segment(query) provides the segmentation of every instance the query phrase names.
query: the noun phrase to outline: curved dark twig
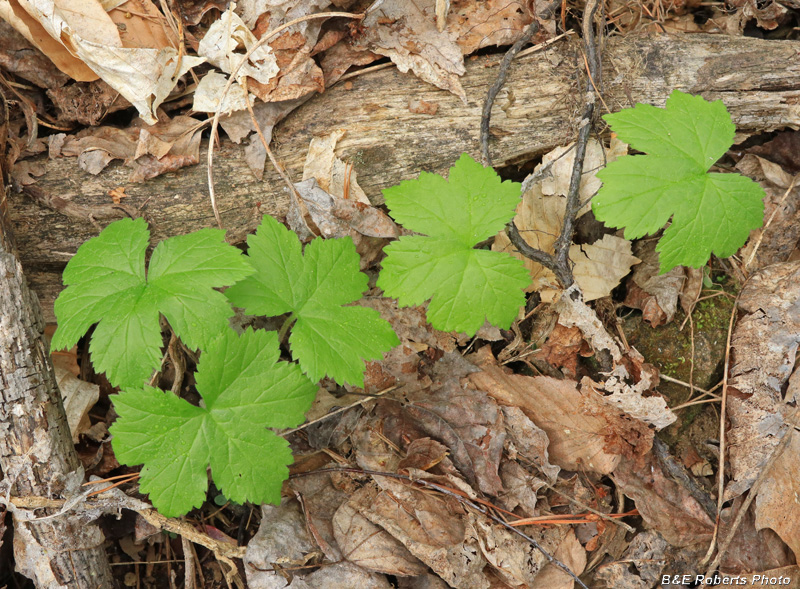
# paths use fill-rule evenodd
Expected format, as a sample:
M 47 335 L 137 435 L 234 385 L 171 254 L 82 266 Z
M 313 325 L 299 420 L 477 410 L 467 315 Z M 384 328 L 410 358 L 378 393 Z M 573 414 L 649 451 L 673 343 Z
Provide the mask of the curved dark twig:
M 505 83 L 511 62 L 524 46 L 528 44 L 540 28 L 537 16 L 534 13 L 534 19 L 523 34 L 506 53 L 501 62 L 496 80 L 489 89 L 483 108 L 480 129 L 480 145 L 482 161 L 485 166 L 491 166 L 491 160 L 488 147 L 491 112 L 497 95 Z M 541 16 L 548 19 L 561 4 L 561 0 L 554 0 Z

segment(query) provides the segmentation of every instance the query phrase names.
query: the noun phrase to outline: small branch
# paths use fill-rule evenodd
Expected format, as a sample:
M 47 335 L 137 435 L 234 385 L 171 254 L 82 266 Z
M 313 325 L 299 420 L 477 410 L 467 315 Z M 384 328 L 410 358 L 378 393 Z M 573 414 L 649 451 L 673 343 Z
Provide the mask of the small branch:
M 482 114 L 480 130 L 480 146 L 482 159 L 484 166 L 491 166 L 491 160 L 488 147 L 491 112 L 495 100 L 497 95 L 505 83 L 509 67 L 514 58 L 526 44 L 530 42 L 533 37 L 539 30 L 539 23 L 534 15 L 534 19 L 523 34 L 512 46 L 506 53 L 501 63 L 497 77 L 495 81 L 489 89 L 484 105 Z
M 513 221 L 506 226 L 507 235 L 519 253 L 551 270 L 562 287 L 566 289 L 575 284 L 569 254 L 578 212 L 582 205 L 580 201 L 580 187 L 586 150 L 591 132 L 591 125 L 596 99 L 595 92 L 599 92 L 601 68 L 595 40 L 594 19 L 598 6 L 598 0 L 589 0 L 584 11 L 583 28 L 584 60 L 586 64 L 590 82 L 587 86 L 585 107 L 579 123 L 579 131 L 575 146 L 575 156 L 570 181 L 562 229 L 554 245 L 554 253 L 551 254 L 530 246 L 522 237 Z M 510 63 L 525 43 L 529 41 L 538 29 L 538 23 L 534 21 L 524 35 L 506 54 L 501 64 L 497 79 L 490 89 L 484 106 L 481 124 L 481 147 L 482 157 L 485 165 L 490 165 L 491 161 L 488 149 L 488 135 L 491 111 L 495 97 L 504 84 Z M 548 12 L 555 10 L 555 3 L 549 7 Z
M 562 277 L 557 276 L 563 287 L 567 288 L 573 284 L 574 280 L 569 258 L 569 251 L 574 231 L 577 214 L 580 209 L 580 187 L 586 150 L 591 131 L 591 122 L 595 107 L 595 93 L 593 89 L 587 89 L 584 111 L 580 122 L 574 162 L 570 182 L 562 230 L 554 245 L 555 252 L 554 257 L 563 275 Z M 600 64 L 597 52 L 594 29 L 594 19 L 598 6 L 598 0 L 589 0 L 586 4 L 582 26 L 583 30 L 583 41 L 589 72 L 591 86 L 596 89 L 600 84 Z
M 491 111 L 497 95 L 505 83 L 510 64 L 524 46 L 528 44 L 539 29 L 538 17 L 534 14 L 533 20 L 523 34 L 512 46 L 503 57 L 496 80 L 489 89 L 483 108 L 480 130 L 480 146 L 482 159 L 485 166 L 491 166 L 491 159 L 488 148 Z M 547 19 L 561 4 L 561 0 L 555 0 L 541 16 Z

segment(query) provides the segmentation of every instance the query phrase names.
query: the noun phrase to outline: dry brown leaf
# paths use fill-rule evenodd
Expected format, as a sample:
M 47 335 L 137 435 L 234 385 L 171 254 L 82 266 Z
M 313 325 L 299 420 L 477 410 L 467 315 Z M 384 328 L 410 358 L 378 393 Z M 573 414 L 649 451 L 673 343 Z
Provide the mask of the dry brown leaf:
M 524 2 L 503 0 L 462 0 L 454 4 L 447 20 L 446 31 L 455 39 L 464 55 L 468 55 L 484 47 L 510 45 L 517 41 L 533 20 L 532 5 Z M 545 39 L 541 32 L 532 42 L 536 43 Z
M 16 75 L 42 88 L 55 89 L 63 87 L 71 78 L 56 67 L 57 66 L 7 22 L 0 17 L 0 66 L 5 71 Z M 3 15 L 3 3 L 0 1 L 0 16 Z
M 573 529 L 569 529 L 553 553 L 553 557 L 563 563 L 576 575 L 580 575 L 584 570 L 587 562 L 586 551 L 576 537 Z M 535 582 L 531 585 L 531 589 L 571 589 L 575 586 L 573 578 L 560 568 L 548 562 L 536 577 Z
M 288 585 L 286 579 L 279 573 L 273 571 L 273 562 L 288 567 L 306 565 L 305 555 L 314 550 L 314 544 L 306 529 L 304 518 L 296 501 L 284 498 L 280 506 L 261 505 L 262 518 L 257 533 L 248 543 L 244 561 L 247 582 L 250 589 L 282 589 Z
M 601 239 L 591 244 L 575 245 L 570 246 L 570 259 L 573 263 L 573 273 L 582 290 L 585 301 L 591 301 L 608 295 L 630 271 L 631 267 L 639 263 L 640 259 L 632 255 L 631 242 L 625 239 L 607 234 Z
M 302 498 L 302 505 L 306 523 L 306 527 L 316 543 L 330 561 L 334 562 L 342 559 L 342 553 L 335 537 L 333 518 L 339 507 L 349 499 L 349 494 L 335 484 L 331 473 L 319 473 L 311 476 L 301 477 L 290 480 L 291 489 Z M 336 463 L 330 463 L 319 468 L 336 468 Z
M 141 182 L 167 172 L 198 163 L 202 123 L 190 117 L 178 116 L 172 119 L 161 121 L 152 126 L 145 126 L 140 119 L 126 129 L 107 126 L 89 128 L 67 138 L 59 150 L 62 157 L 78 156 L 78 164 L 81 169 L 93 174 L 99 174 L 113 159 L 122 159 L 128 167 L 134 168 L 128 180 L 135 182 Z
M 534 465 L 549 479 L 551 483 L 555 483 L 559 471 L 559 467 L 551 464 L 548 452 L 549 439 L 546 433 L 527 417 L 519 407 L 501 406 L 505 421 L 508 436 L 506 441 L 510 449 L 513 444 L 513 457 L 523 457 L 526 462 Z
M 7 12 L 12 25 L 54 60 L 59 67 L 65 65 L 78 80 L 90 81 L 99 76 L 137 108 L 142 119 L 153 125 L 157 120 L 156 109 L 166 98 L 181 76 L 191 68 L 204 62 L 203 58 L 179 55 L 175 38 L 157 31 L 161 25 L 149 21 L 156 19 L 168 30 L 162 15 L 148 0 L 136 0 L 137 12 L 122 11 L 117 16 L 124 21 L 127 14 L 141 22 L 127 24 L 140 34 L 121 37 L 118 26 L 97 0 L 78 0 L 67 7 L 52 0 L 37 1 L 27 0 L 5 0 L 1 9 Z M 51 41 L 61 42 L 68 53 L 81 60 L 94 75 L 89 75 L 74 66 L 74 61 L 65 60 Z M 21 17 L 22 9 L 32 18 Z M 31 25 L 32 19 L 40 28 Z M 44 39 L 49 34 L 50 42 Z
M 325 86 L 329 87 L 336 83 L 351 67 L 368 65 L 382 57 L 369 51 L 359 50 L 353 48 L 350 40 L 342 40 L 324 52 L 321 57 L 320 64 L 324 77 Z
M 533 517 L 540 515 L 536 508 L 538 502 L 537 491 L 545 485 L 545 481 L 536 477 L 530 473 L 517 462 L 512 460 L 506 460 L 501 463 L 501 479 L 506 490 L 501 496 L 505 508 L 511 511 L 518 510 L 524 517 Z
M 446 445 L 450 451 L 450 459 L 466 480 L 488 494 L 497 495 L 504 491 L 498 472 L 500 459 L 506 434 L 502 414 L 497 405 L 485 392 L 469 387 L 462 387 L 453 379 L 427 390 L 415 391 L 407 395 L 408 403 L 402 405 L 396 401 L 382 400 L 378 402 L 378 413 L 385 416 L 386 434 L 397 443 L 401 437 L 394 424 L 400 419 L 407 421 L 405 428 L 412 427 L 421 434 L 412 437 L 431 437 Z
M 642 517 L 648 526 L 656 530 L 673 546 L 689 546 L 701 543 L 707 545 L 714 531 L 714 523 L 700 505 L 685 488 L 663 473 L 659 462 L 651 453 L 642 461 L 626 460 L 621 462 L 614 471 L 614 480 L 625 495 L 633 499 Z
M 768 521 L 766 528 L 758 518 L 758 502 L 765 487 L 761 487 L 756 502 L 751 504 L 744 515 L 720 564 L 720 569 L 730 573 L 745 573 L 749 571 L 763 571 L 779 568 L 795 563 L 795 553 L 780 537 L 787 538 L 790 545 L 798 546 L 796 533 L 792 535 L 792 518 L 786 518 L 784 506 L 776 501 L 786 502 L 786 495 L 779 497 L 772 496 L 766 502 L 763 509 Z M 723 509 L 720 520 L 720 537 L 727 537 L 732 523 L 738 516 L 745 499 L 741 496 L 733 501 L 731 506 Z M 787 491 L 783 480 L 776 485 Z M 772 529 L 780 529 L 785 533 L 779 534 Z M 790 446 L 786 451 L 794 451 Z
M 664 274 L 660 274 L 659 257 L 655 249 L 655 240 L 644 240 L 636 243 L 634 247 L 635 255 L 642 261 L 633 270 L 624 304 L 629 307 L 642 310 L 644 319 L 653 327 L 664 325 L 672 320 L 677 310 L 678 298 L 686 279 L 686 273 L 683 267 L 677 267 Z M 702 286 L 702 273 L 699 281 Z
M 502 405 L 519 408 L 540 428 L 547 434 L 549 441 L 548 452 L 550 461 L 567 470 L 587 470 L 604 474 L 611 473 L 619 462 L 621 455 L 605 451 L 608 422 L 601 417 L 585 413 L 584 404 L 584 395 L 579 391 L 575 382 L 561 381 L 547 377 L 530 377 L 507 373 L 498 367 L 483 362 L 483 370 L 468 377 L 474 386 L 486 391 Z
M 19 0 L 0 0 L 0 16 L 32 44 L 45 54 L 54 64 L 60 70 L 76 81 L 92 81 L 98 79 L 98 75 L 93 71 L 81 60 L 75 56 L 57 40 L 53 38 L 43 26 L 21 6 Z
M 748 489 L 762 470 L 764 464 L 784 433 L 784 418 L 790 409 L 783 398 L 783 390 L 794 369 L 800 337 L 800 309 L 796 303 L 800 298 L 800 262 L 770 265 L 752 275 L 741 292 L 738 307 L 745 314 L 738 322 L 733 333 L 727 414 L 730 421 L 729 438 L 729 459 L 732 480 L 725 492 L 726 500 L 735 497 Z M 800 460 L 800 454 L 784 452 L 785 459 Z M 785 503 L 786 508 L 797 504 Z M 794 469 L 800 470 L 800 463 Z
M 419 78 L 453 93 L 466 103 L 466 96 L 458 78 L 465 73 L 462 51 L 446 32 L 437 31 L 435 21 L 435 0 L 394 0 L 382 3 L 375 9 L 370 11 L 362 22 L 365 31 L 354 44 L 354 48 L 371 52 L 389 57 L 402 72 L 412 71 Z
M 478 546 L 477 534 L 463 510 L 453 498 L 431 495 L 384 480 L 378 482 L 392 487 L 392 491 L 385 490 L 379 493 L 371 503 L 363 508 L 362 514 L 375 524 L 381 527 L 402 543 L 407 549 L 451 586 L 466 589 L 489 589 L 490 585 L 483 572 L 486 562 L 482 556 Z
M 88 414 L 97 402 L 99 398 L 99 386 L 79 379 L 73 373 L 61 366 L 54 366 L 56 379 L 62 398 L 73 442 L 78 443 L 80 434 L 85 432 L 92 426 Z
M 511 531 L 490 522 L 484 518 L 472 515 L 472 527 L 477 533 L 478 545 L 483 555 L 499 577 L 507 586 L 520 588 L 539 587 L 561 587 L 551 585 L 537 584 L 539 576 L 545 573 L 548 561 L 544 555 L 527 541 Z M 572 531 L 559 526 L 551 528 L 527 529 L 526 533 L 533 537 L 542 548 L 550 554 L 557 553 L 565 537 Z
M 342 562 L 334 565 L 321 567 L 317 570 L 301 579 L 295 579 L 288 589 L 329 589 L 333 587 L 352 587 L 360 589 L 394 589 L 384 575 L 370 572 L 348 562 Z
M 380 491 L 376 484 L 370 484 L 358 490 L 347 502 L 341 504 L 333 518 L 333 531 L 344 558 L 357 565 L 369 570 L 397 576 L 414 576 L 423 574 L 428 568 L 410 553 L 406 547 L 388 533 L 359 513 L 368 508 Z
M 211 25 L 198 46 L 198 55 L 204 58 L 224 72 L 230 74 L 240 64 L 244 53 L 248 52 L 256 44 L 258 40 L 238 15 L 234 11 L 235 3 Z M 262 45 L 255 50 L 249 58 L 247 63 L 240 65 L 236 74 L 236 79 L 241 85 L 246 76 L 258 82 L 265 84 L 278 74 L 279 68 L 271 48 L 267 45 Z
M 768 472 L 763 474 L 764 478 L 755 501 L 755 527 L 760 530 L 766 528 L 773 530 L 792 550 L 796 559 L 800 559 L 800 506 L 795 498 L 800 497 L 800 478 L 798 474 L 800 467 L 800 437 L 794 429 L 785 435 L 792 435 L 792 439 Z
M 315 137 L 311 140 L 303 171 L 302 181 L 314 178 L 322 189 L 337 198 L 352 199 L 366 205 L 371 206 L 370 202 L 363 190 L 358 184 L 356 173 L 352 166 L 337 157 L 335 153 L 336 144 L 347 132 L 343 129 L 338 129 L 325 136 Z
M 596 578 L 610 589 L 647 589 L 659 585 L 662 572 L 667 562 L 669 545 L 657 531 L 651 530 L 646 530 L 636 534 L 622 556 L 621 562 L 614 562 L 604 565 L 597 570 Z M 635 567 L 632 571 L 631 562 Z

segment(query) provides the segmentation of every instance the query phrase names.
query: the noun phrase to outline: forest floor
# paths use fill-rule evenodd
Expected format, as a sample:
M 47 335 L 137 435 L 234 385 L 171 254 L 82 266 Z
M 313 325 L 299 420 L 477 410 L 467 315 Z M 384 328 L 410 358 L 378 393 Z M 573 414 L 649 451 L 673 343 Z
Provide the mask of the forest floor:
M 228 241 L 242 250 L 262 213 L 270 212 L 305 240 L 351 236 L 370 286 L 359 305 L 377 311 L 401 341 L 379 360 L 367 362 L 363 386 L 343 385 L 324 377 L 303 425 L 276 431 L 288 441 L 294 458 L 279 506 L 231 502 L 210 478 L 206 502 L 181 518 L 160 518 L 127 508 L 99 519 L 113 573 L 120 587 L 458 589 L 606 587 L 616 589 L 697 586 L 696 575 L 716 574 L 719 584 L 800 586 L 800 442 L 793 432 L 800 372 L 793 372 L 800 330 L 800 188 L 800 117 L 759 128 L 734 92 L 722 96 L 740 126 L 735 143 L 716 164 L 716 171 L 738 171 L 764 188 L 765 223 L 734 256 L 660 273 L 657 245 L 661 232 L 632 240 L 596 219 L 590 207 L 568 210 L 584 95 L 597 96 L 581 158 L 580 196 L 591 198 L 601 184 L 595 173 L 628 151 L 602 120 L 608 95 L 596 85 L 607 44 L 623 39 L 689 38 L 699 34 L 756 38 L 800 50 L 800 6 L 794 1 L 589 0 L 596 18 L 587 18 L 585 5 L 567 0 L 546 5 L 502 0 L 352 0 L 242 1 L 234 14 L 219 0 L 161 2 L 130 0 L 107 11 L 124 48 L 179 50 L 193 70 L 176 83 L 153 69 L 136 78 L 136 53 L 118 63 L 96 49 L 105 36 L 88 24 L 99 4 L 65 20 L 71 41 L 32 46 L 23 36 L 37 18 L 0 21 L 2 90 L 10 103 L 9 154 L 20 256 L 43 305 L 48 337 L 57 329 L 52 302 L 63 287 L 56 281 L 79 245 L 118 217 L 145 217 L 156 241 L 208 227 L 228 228 Z M 515 223 L 530 245 L 555 258 L 565 220 L 572 214 L 576 230 L 568 236 L 569 271 L 584 299 L 571 301 L 558 267 L 527 260 L 504 231 L 481 244 L 484 249 L 509 252 L 524 260 L 534 284 L 508 330 L 486 323 L 474 336 L 432 328 L 425 306 L 402 306 L 375 286 L 388 243 L 411 232 L 392 221 L 380 192 L 364 170 L 385 168 L 387 186 L 416 176 L 373 160 L 393 151 L 389 139 L 371 137 L 375 150 L 348 148 L 352 131 L 316 118 L 313 137 L 296 150 L 291 128 L 316 101 L 397 68 L 418 79 L 419 96 L 397 98 L 413 116 L 434 119 L 452 107 L 482 111 L 489 84 L 471 85 L 464 65 L 491 58 L 493 79 L 500 59 L 515 42 L 540 54 L 540 65 L 561 73 L 571 94 L 556 99 L 570 105 L 569 140 L 538 150 L 503 148 L 494 153 L 501 179 L 524 183 Z M 75 445 L 88 478 L 146 502 L 137 482 L 142 466 L 120 464 L 111 443 L 116 387 L 92 365 L 91 330 L 74 348 L 51 354 Z M 198 352 L 182 345 L 162 316 L 163 362 L 149 383 L 198 405 Z M 231 61 L 265 33 L 296 18 L 303 20 L 272 39 L 273 70 L 263 79 L 266 57 L 243 76 L 257 100 L 248 113 L 245 94 L 220 99 Z M 484 113 L 466 139 L 477 161 L 508 133 L 496 122 L 520 106 L 513 92 L 499 84 L 491 122 Z M 0 587 L 31 587 L 31 582 L 14 570 L 12 517 L 0 519 Z M 190 175 L 210 164 L 201 157 L 212 126 L 220 137 L 212 195 Z M 62 181 L 67 189 L 72 175 L 96 194 L 90 203 L 45 193 L 43 188 Z M 238 312 L 229 321 L 235 330 L 280 328 L 286 320 Z M 358 119 L 367 126 L 402 116 L 379 104 Z M 800 89 L 795 72 L 790 82 L 757 82 L 792 95 L 783 102 L 797 105 Z M 407 136 L 419 161 L 436 158 L 427 142 Z M 295 183 L 314 179 L 329 199 L 321 201 Z M 203 192 L 192 205 L 177 200 L 181 185 Z M 306 18 L 326 10 L 346 10 L 361 17 Z M 596 34 L 597 64 L 587 49 L 586 26 Z M 292 346 L 282 340 L 282 359 L 292 360 Z M 741 83 L 743 93 L 762 91 L 756 83 Z M 213 113 L 228 108 L 217 129 Z M 442 145 L 457 139 L 435 131 Z

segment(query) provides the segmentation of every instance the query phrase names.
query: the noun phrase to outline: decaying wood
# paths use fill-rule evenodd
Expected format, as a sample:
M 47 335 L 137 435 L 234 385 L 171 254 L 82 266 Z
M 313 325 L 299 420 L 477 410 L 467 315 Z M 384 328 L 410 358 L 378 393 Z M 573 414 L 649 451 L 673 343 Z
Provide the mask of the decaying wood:
M 337 154 L 353 164 L 360 185 L 374 202 L 381 202 L 381 190 L 424 171 L 445 172 L 463 151 L 478 156 L 481 107 L 489 85 L 494 81 L 499 59 L 490 56 L 469 60 L 462 84 L 470 101 L 466 105 L 452 96 L 391 68 L 352 79 L 352 89 L 341 84 L 305 103 L 274 130 L 275 150 L 293 178 L 298 181 L 310 139 L 339 128 L 348 132 L 337 147 Z M 738 128 L 740 138 L 759 132 L 800 125 L 800 43 L 704 35 L 628 37 L 610 40 L 603 56 L 604 103 L 613 111 L 640 102 L 662 105 L 674 88 L 725 101 Z M 117 166 L 95 177 L 79 171 L 74 158 L 46 161 L 47 173 L 37 182 L 44 195 L 35 202 L 23 195 L 13 197 L 11 207 L 24 267 L 43 304 L 47 319 L 52 319 L 52 301 L 61 288 L 59 273 L 78 245 L 98 232 L 98 227 L 127 214 L 111 205 L 110 189 L 126 186 L 125 208 L 139 210 L 151 224 L 154 240 L 214 225 L 203 164 L 138 184 L 128 183 L 129 168 Z M 584 98 L 575 90 L 579 67 L 584 67 L 578 42 L 565 40 L 542 52 L 525 57 L 512 65 L 509 78 L 493 109 L 490 149 L 495 167 L 526 161 L 574 140 Z M 264 212 L 283 217 L 289 204 L 285 187 L 273 170 L 267 169 L 262 183 L 246 167 L 240 146 L 224 144 L 215 156 L 215 179 L 221 218 L 233 241 L 239 241 L 256 226 Z M 412 113 L 407 105 L 412 97 L 439 105 L 435 115 Z M 95 211 L 91 219 L 84 218 L 85 211 Z M 58 202 L 71 202 L 69 211 Z
M 34 580 L 37 588 L 43 589 L 112 587 L 112 579 L 103 545 L 104 537 L 97 525 L 69 515 L 35 522 L 30 520 L 49 512 L 35 512 L 16 508 L 6 497 L 37 496 L 66 497 L 79 491 L 83 478 L 83 469 L 75 452 L 44 336 L 44 323 L 36 296 L 29 289 L 16 254 L 9 222 L 3 177 L 0 172 L 0 467 L 3 477 L 0 500 L 14 515 L 14 552 L 17 571 Z M 4 133 L 0 145 L 5 145 Z M 4 127 L 5 117 L 0 123 Z

